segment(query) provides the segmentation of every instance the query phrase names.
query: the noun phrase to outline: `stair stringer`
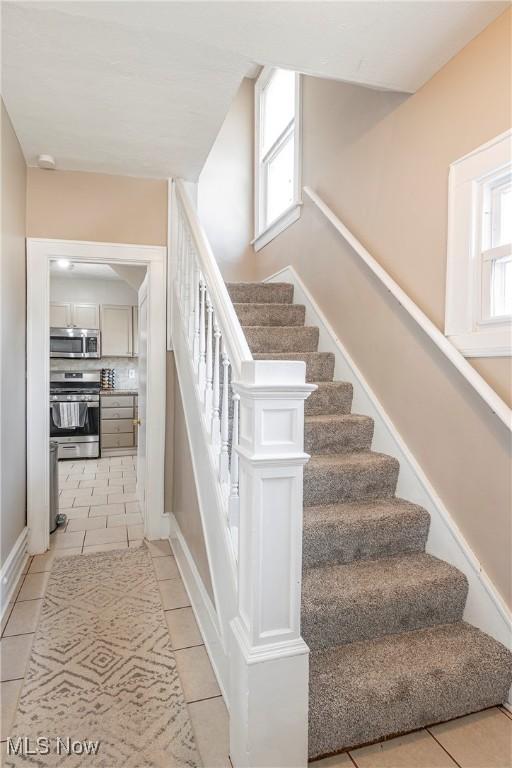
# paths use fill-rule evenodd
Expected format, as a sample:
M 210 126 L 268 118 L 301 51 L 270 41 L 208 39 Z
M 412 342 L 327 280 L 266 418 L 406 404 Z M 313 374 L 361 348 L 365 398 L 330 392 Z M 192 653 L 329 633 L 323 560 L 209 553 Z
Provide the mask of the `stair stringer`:
M 172 315 L 172 336 L 178 382 L 182 398 L 184 415 L 204 539 L 214 596 L 214 605 L 209 598 L 189 549 L 175 517 L 170 509 L 170 540 L 179 570 L 186 588 L 226 705 L 229 710 L 230 698 L 229 662 L 230 644 L 230 623 L 236 615 L 237 600 L 236 593 L 237 574 L 235 553 L 227 521 L 227 510 L 219 489 L 214 459 L 207 440 L 207 429 L 199 405 L 199 398 L 192 367 L 192 363 L 178 308 L 178 302 L 174 296 Z
M 477 627 L 510 649 L 512 645 L 512 615 L 459 528 L 372 389 L 294 268 L 290 265 L 266 278 L 263 282 L 286 282 L 294 284 L 294 303 L 306 305 L 305 325 L 319 327 L 319 352 L 332 352 L 335 357 L 334 379 L 351 382 L 354 390 L 352 412 L 369 416 L 375 421 L 372 449 L 395 457 L 401 463 L 397 489 L 397 495 L 422 506 L 430 513 L 431 521 L 426 548 L 427 552 L 453 565 L 467 576 L 469 588 L 463 619 Z M 506 705 L 512 707 L 512 688 Z

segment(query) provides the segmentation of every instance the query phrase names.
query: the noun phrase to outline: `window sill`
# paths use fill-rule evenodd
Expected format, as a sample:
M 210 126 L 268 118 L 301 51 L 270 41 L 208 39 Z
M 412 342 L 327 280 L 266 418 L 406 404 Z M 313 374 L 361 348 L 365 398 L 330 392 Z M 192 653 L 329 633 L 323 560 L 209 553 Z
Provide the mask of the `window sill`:
M 294 203 L 287 209 L 251 242 L 256 252 L 265 246 L 292 224 L 299 219 L 303 202 L 299 201 Z
M 482 329 L 477 331 L 458 334 L 448 335 L 449 339 L 454 345 L 466 358 L 486 357 L 505 357 L 512 356 L 512 340 L 510 324 L 504 324 L 498 329 Z

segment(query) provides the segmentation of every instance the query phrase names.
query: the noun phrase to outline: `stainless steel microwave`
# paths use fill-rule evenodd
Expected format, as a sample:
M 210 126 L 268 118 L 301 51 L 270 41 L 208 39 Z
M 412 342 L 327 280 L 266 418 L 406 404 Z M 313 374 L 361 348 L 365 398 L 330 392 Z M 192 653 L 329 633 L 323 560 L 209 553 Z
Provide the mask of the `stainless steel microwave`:
M 50 330 L 50 357 L 55 358 L 100 358 L 101 354 L 100 331 L 96 329 L 64 328 L 56 328 L 52 327 Z

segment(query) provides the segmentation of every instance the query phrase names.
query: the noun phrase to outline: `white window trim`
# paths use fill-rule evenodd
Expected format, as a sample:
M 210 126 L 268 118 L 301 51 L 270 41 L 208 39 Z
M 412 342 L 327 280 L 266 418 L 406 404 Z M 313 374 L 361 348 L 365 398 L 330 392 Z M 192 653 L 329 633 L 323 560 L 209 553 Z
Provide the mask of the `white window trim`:
M 301 176 L 302 140 L 302 85 L 300 73 L 295 74 L 295 103 L 296 107 L 294 128 L 295 142 L 294 183 L 294 198 L 292 204 L 267 226 L 262 229 L 261 225 L 262 213 L 264 206 L 263 193 L 260 176 L 262 155 L 261 140 L 261 94 L 275 68 L 271 67 L 265 67 L 260 74 L 255 84 L 255 163 L 254 167 L 255 185 L 255 237 L 251 242 L 257 252 L 276 237 L 300 217 L 302 204 L 302 180 Z
M 483 184 L 501 169 L 505 171 L 512 161 L 511 143 L 512 131 L 508 130 L 450 165 L 449 182 L 449 194 L 445 334 L 465 357 L 495 357 L 512 355 L 512 319 L 482 320 L 481 253 L 480 249 L 481 233 L 480 201 Z

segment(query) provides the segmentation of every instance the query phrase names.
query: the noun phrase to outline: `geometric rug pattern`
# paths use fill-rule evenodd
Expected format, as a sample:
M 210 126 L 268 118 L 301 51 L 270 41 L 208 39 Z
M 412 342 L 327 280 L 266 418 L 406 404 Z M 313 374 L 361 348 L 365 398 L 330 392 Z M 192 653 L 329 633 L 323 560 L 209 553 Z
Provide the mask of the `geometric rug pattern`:
M 30 750 L 35 749 L 37 737 L 47 737 L 50 749 L 48 754 L 6 756 L 6 766 L 54 766 L 100 768 L 194 768 L 201 765 L 171 646 L 158 587 L 148 551 L 143 547 L 61 558 L 55 561 L 46 594 L 11 737 L 28 737 Z M 96 754 L 87 754 L 81 745 L 83 741 L 99 742 Z

